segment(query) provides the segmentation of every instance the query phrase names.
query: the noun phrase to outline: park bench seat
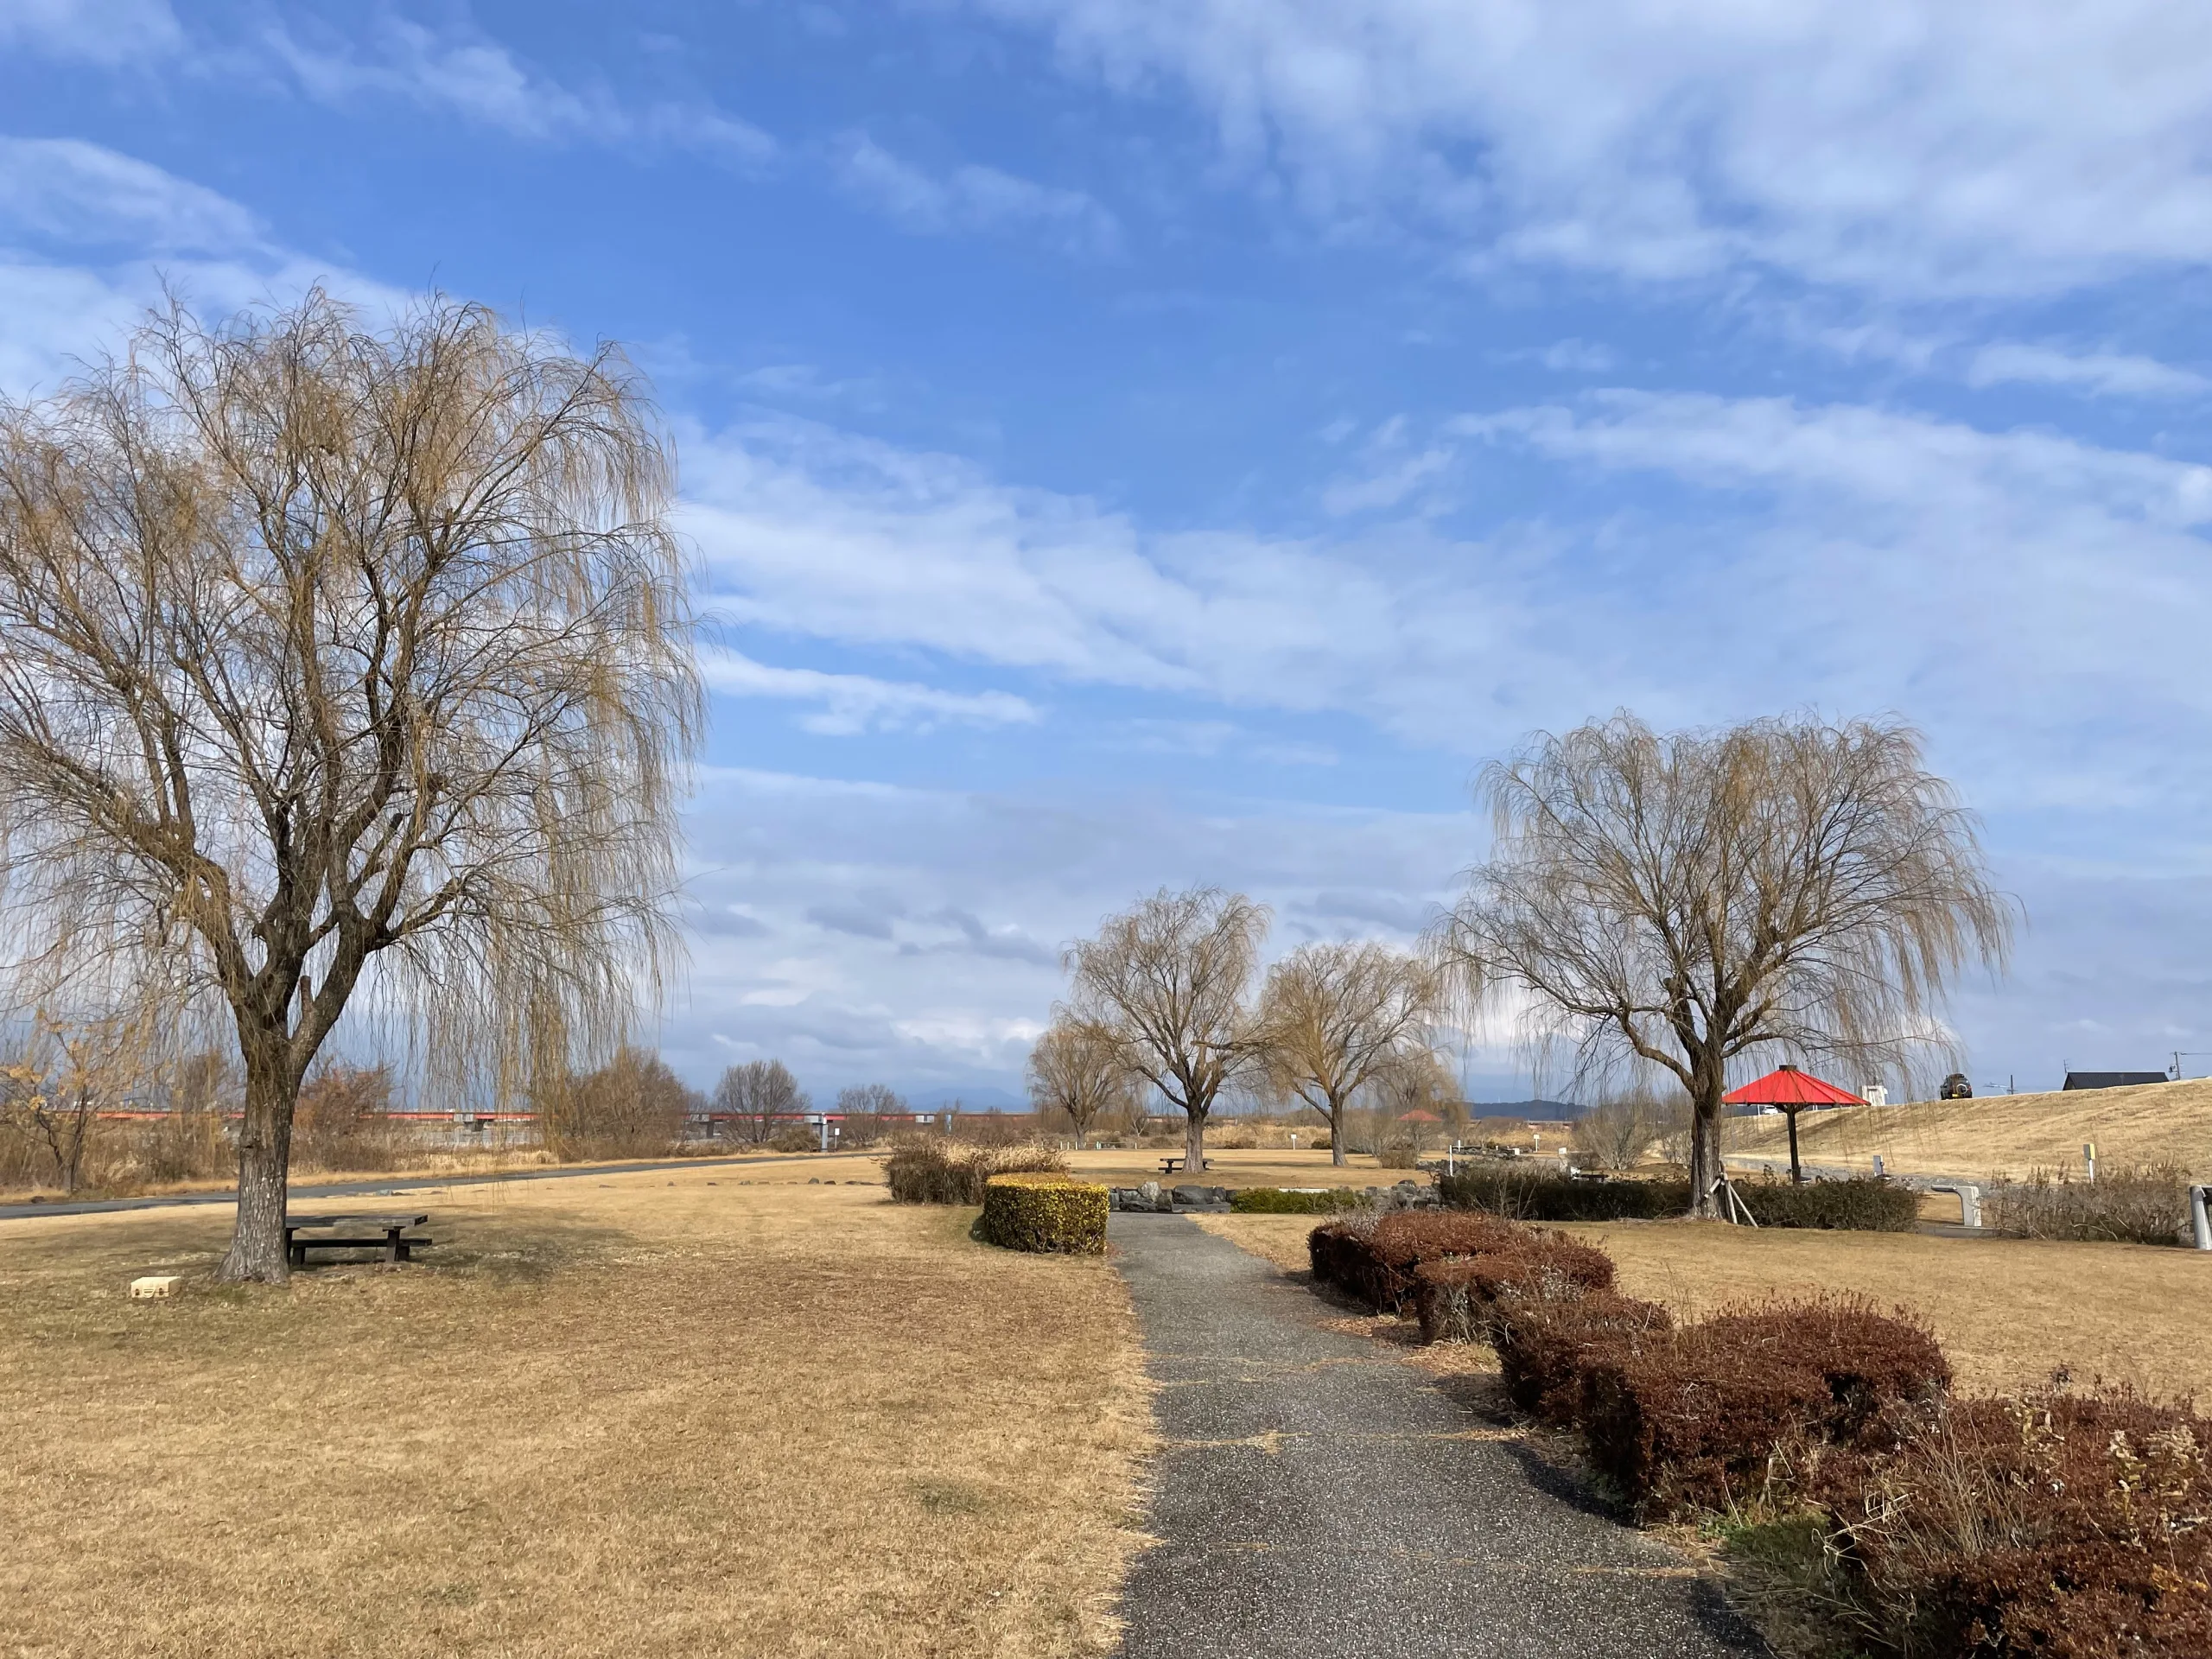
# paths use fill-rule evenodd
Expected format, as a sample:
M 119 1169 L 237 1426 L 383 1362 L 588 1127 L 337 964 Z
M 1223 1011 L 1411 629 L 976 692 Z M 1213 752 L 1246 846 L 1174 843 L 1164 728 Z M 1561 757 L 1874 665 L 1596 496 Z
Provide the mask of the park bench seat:
M 1187 1160 L 1185 1156 L 1166 1156 L 1160 1160 L 1161 1173 L 1172 1175 L 1182 1170 Z M 1201 1169 L 1211 1167 L 1211 1159 L 1205 1159 L 1201 1161 Z
M 426 1211 L 315 1216 L 288 1216 L 284 1226 L 286 1252 L 289 1263 L 304 1268 L 309 1249 L 372 1249 L 382 1250 L 387 1262 L 410 1262 L 414 1249 L 431 1246 L 435 1241 L 408 1231 L 428 1222 Z

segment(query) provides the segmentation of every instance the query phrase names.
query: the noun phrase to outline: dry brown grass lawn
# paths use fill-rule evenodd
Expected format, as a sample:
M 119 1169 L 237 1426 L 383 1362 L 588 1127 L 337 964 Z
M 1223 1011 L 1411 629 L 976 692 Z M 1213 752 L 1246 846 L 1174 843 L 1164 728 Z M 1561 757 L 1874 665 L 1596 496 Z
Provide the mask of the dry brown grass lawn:
M 2064 1365 L 2082 1382 L 2097 1375 L 2167 1395 L 2212 1390 L 2212 1325 L 2202 1314 L 2212 1289 L 2212 1256 L 2157 1247 L 1730 1228 L 1719 1224 L 1683 1222 L 1569 1226 L 1563 1230 L 1602 1247 L 1615 1259 L 1624 1293 L 1666 1304 L 1681 1319 L 1700 1317 L 1731 1301 L 1834 1290 L 1859 1290 L 1883 1305 L 1916 1307 L 1933 1325 L 1966 1389 L 2001 1391 L 2036 1383 Z M 1198 1217 L 1202 1224 L 1290 1271 L 1304 1270 L 1313 1217 L 1231 1216 Z
M 810 1173 L 844 1182 L 877 1172 L 845 1160 L 423 1192 L 440 1243 L 421 1267 L 316 1268 L 285 1291 L 197 1289 L 176 1300 L 131 1303 L 123 1293 L 136 1274 L 206 1269 L 219 1250 L 228 1212 L 200 1209 L 0 1223 L 0 1506 L 8 1523 L 0 1579 L 5 1654 L 507 1654 L 1046 1655 L 1103 1649 L 1134 1512 L 1137 1463 L 1150 1433 L 1128 1302 L 1104 1262 L 1014 1255 L 968 1240 L 972 1211 L 889 1205 L 880 1185 L 805 1185 Z
M 2034 1167 L 2068 1167 L 2080 1173 L 2082 1144 L 2094 1141 L 2103 1163 L 2176 1163 L 2203 1178 L 2212 1177 L 2212 1079 L 2122 1088 L 1993 1096 L 1961 1102 L 1929 1102 L 1802 1114 L 1800 1118 L 1801 1154 L 1809 1162 L 1870 1168 L 1872 1155 L 1879 1152 L 1891 1172 L 1929 1171 L 1975 1179 L 1999 1173 L 2018 1176 Z M 1731 1156 L 1787 1163 L 1786 1121 L 1777 1116 L 1738 1122 Z

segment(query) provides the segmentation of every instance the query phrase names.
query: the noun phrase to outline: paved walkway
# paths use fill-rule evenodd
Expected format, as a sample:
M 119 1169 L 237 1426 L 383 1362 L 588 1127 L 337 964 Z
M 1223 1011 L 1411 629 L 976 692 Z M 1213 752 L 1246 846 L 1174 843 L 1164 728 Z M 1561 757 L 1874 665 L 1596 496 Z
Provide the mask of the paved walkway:
M 1148 1530 L 1161 1541 L 1137 1560 L 1124 1596 L 1125 1653 L 1135 1659 L 1696 1659 L 1765 1651 L 1670 1550 L 1589 1509 L 1567 1484 L 1487 1421 L 1368 1338 L 1320 1328 L 1338 1311 L 1263 1262 L 1179 1217 L 1115 1214 L 1109 1230 L 1140 1317 L 1166 1447 L 1157 1466 Z

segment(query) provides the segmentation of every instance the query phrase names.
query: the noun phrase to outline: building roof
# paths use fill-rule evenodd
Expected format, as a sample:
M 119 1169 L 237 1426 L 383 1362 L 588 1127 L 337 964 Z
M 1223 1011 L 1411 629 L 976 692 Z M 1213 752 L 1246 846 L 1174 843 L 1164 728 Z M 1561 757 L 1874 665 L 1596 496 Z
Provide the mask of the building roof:
M 2129 1086 L 2166 1082 L 2171 1080 L 2164 1071 L 2069 1071 L 2066 1075 L 2063 1089 L 2068 1090 Z

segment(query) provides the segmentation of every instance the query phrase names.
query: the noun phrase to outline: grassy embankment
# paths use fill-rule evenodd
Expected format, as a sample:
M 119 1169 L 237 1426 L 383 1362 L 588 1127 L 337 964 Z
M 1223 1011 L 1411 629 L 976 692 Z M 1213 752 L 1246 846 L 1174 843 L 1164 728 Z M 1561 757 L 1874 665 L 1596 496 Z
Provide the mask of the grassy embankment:
M 417 1267 L 319 1267 L 279 1291 L 194 1287 L 175 1300 L 130 1303 L 126 1281 L 151 1270 L 205 1274 L 228 1230 L 226 1208 L 0 1223 L 0 1511 L 10 1519 L 0 1584 L 10 1653 L 376 1654 L 391 1646 L 524 1654 L 1043 1655 L 1104 1649 L 1149 1426 L 1128 1300 L 1103 1261 L 1014 1255 L 968 1240 L 972 1211 L 891 1206 L 879 1185 L 805 1184 L 877 1175 L 868 1165 L 795 1160 L 778 1166 L 473 1187 L 422 1195 L 439 1243 Z
M 1799 1121 L 1801 1154 L 1806 1162 L 1869 1170 L 1878 1153 L 1891 1173 L 1931 1172 L 1980 1179 L 1997 1173 L 2018 1178 L 2035 1167 L 2082 1171 L 2082 1143 L 2095 1142 L 2101 1163 L 2113 1165 L 2175 1163 L 2204 1179 L 2212 1177 L 2212 1078 L 2114 1089 L 1991 1096 L 1961 1102 L 1928 1102 L 1801 1114 Z M 1787 1164 L 1786 1121 L 1776 1116 L 1738 1121 L 1732 1128 L 1731 1159 Z

